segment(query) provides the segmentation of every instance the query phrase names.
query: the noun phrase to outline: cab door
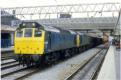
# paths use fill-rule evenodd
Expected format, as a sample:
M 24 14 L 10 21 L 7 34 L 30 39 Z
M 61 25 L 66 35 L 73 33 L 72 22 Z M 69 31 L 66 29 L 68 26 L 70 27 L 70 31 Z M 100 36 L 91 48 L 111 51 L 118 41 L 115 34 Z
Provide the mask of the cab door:
M 37 54 L 43 54 L 44 53 L 44 49 L 45 45 L 44 46 L 45 40 L 45 31 L 40 29 L 35 28 L 34 31 L 34 36 L 32 42 L 33 40 L 33 45 L 32 45 L 34 49 L 34 53 Z
M 45 35 L 45 50 L 47 53 L 51 51 L 51 32 L 46 32 Z

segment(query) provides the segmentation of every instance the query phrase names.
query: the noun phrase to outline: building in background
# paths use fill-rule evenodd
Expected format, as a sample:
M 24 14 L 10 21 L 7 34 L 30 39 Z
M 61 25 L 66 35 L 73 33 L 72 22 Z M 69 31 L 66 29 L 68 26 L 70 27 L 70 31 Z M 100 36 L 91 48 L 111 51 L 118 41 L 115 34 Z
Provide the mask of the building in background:
M 1 15 L 2 14 L 4 13 L 9 15 L 10 16 L 1 16 L 1 47 L 4 48 L 12 46 L 14 41 L 13 42 L 14 38 L 14 28 L 12 28 L 11 23 L 12 20 L 19 20 L 13 15 L 11 15 L 8 13 L 4 11 L 1 11 Z

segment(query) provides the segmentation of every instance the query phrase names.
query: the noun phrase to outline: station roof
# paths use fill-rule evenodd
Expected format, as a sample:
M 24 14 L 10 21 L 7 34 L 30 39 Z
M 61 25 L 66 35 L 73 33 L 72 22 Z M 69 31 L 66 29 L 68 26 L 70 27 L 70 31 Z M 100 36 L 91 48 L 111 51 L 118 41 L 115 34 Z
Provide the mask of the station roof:
M 0 15 L 3 16 L 8 16 L 13 15 L 20 19 L 20 20 L 16 20 L 12 21 L 12 26 L 17 26 L 21 21 L 21 20 L 30 21 L 36 21 L 40 23 L 40 24 L 49 25 L 60 27 L 66 29 L 80 30 L 85 29 L 94 29 L 111 30 L 109 29 L 114 30 L 117 25 L 118 18 L 120 13 L 119 13 L 121 8 L 121 4 L 119 3 L 97 3 L 93 4 L 81 4 L 63 5 L 59 5 L 43 6 L 25 7 L 6 8 L 4 8 L 0 9 L 4 12 Z M 69 18 L 60 18 L 60 14 L 68 14 L 72 16 Z M 10 14 L 6 14 L 6 12 L 8 13 Z

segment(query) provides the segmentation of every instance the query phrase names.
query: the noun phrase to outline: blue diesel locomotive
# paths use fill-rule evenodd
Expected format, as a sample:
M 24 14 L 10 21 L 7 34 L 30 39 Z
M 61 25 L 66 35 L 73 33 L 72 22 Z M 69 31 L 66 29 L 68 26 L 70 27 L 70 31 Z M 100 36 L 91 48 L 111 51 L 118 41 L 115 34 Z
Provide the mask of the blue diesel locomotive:
M 15 35 L 15 46 L 14 50 L 16 55 L 16 59 L 21 63 L 19 64 L 24 64 L 28 66 L 37 64 L 48 63 L 52 63 L 58 60 L 69 57 L 73 56 L 75 54 L 80 53 L 80 52 L 85 50 L 96 46 L 102 43 L 102 39 L 100 38 L 96 38 L 88 36 L 84 34 L 81 34 L 71 30 L 65 30 L 58 28 L 55 27 L 42 25 L 36 22 L 22 22 L 16 30 Z

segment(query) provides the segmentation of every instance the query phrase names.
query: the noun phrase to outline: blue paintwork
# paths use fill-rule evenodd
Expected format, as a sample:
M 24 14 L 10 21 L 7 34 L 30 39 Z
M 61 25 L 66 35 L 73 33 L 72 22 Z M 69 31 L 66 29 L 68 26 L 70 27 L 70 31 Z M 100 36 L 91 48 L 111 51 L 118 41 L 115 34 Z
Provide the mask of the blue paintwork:
M 1 48 L 6 48 L 11 46 L 11 39 L 1 39 Z
M 50 51 L 62 50 L 63 49 L 71 48 L 76 46 L 75 35 L 72 35 L 73 34 L 65 33 L 65 34 L 60 34 L 61 33 L 51 32 L 49 35 L 50 35 L 50 38 L 48 38 L 48 45 L 46 46 L 46 49 L 45 49 L 46 52 L 50 52 Z M 51 37 L 51 41 L 49 41 Z M 49 46 L 51 47 L 49 48 Z M 51 46 L 50 46 L 51 45 Z

